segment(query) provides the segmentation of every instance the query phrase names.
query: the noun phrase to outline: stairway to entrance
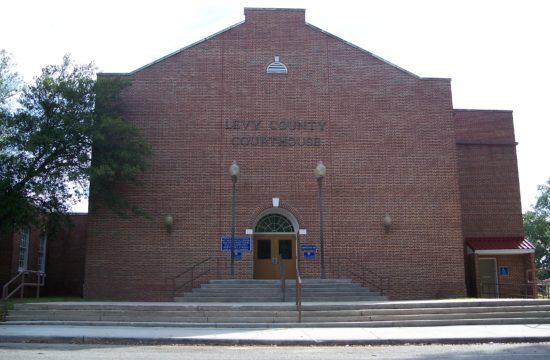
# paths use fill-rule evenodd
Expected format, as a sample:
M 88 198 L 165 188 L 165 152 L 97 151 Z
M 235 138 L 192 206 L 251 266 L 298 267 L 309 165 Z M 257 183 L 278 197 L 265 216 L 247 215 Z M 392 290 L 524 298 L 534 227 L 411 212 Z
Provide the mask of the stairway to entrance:
M 192 302 L 199 303 L 222 302 L 238 303 L 249 302 L 295 302 L 295 280 L 286 280 L 285 285 L 285 292 L 281 288 L 281 281 L 277 280 L 213 280 L 180 296 L 175 297 L 175 302 Z M 366 301 L 378 301 L 387 300 L 387 297 L 383 296 L 347 279 L 303 279 L 302 284 L 302 302 L 343 302 Z
M 463 300 L 403 301 L 398 302 L 382 301 L 355 303 L 304 303 L 302 313 L 302 322 L 298 323 L 298 314 L 294 304 L 280 302 L 276 303 L 175 303 L 82 302 L 18 304 L 8 313 L 6 325 L 92 325 L 119 326 L 198 327 L 259 328 L 318 327 L 396 327 L 419 326 L 482 325 L 507 324 L 550 324 L 550 300 L 534 300 L 512 299 L 504 300 L 472 299 Z

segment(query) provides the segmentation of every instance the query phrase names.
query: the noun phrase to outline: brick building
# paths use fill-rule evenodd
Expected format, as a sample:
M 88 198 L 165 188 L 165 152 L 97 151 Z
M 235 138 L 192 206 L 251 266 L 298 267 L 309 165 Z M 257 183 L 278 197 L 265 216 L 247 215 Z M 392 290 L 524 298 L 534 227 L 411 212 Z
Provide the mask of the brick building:
M 4 287 L 10 280 L 15 279 L 6 289 L 10 293 L 16 289 L 21 283 L 21 277 L 16 277 L 23 272 L 27 272 L 26 282 L 36 283 L 38 279 L 35 273 L 42 273 L 46 274 L 44 285 L 40 290 L 40 295 L 53 296 L 83 296 L 83 291 L 87 226 L 88 215 L 84 214 L 73 214 L 69 215 L 70 222 L 62 224 L 56 232 L 45 230 L 35 226 L 28 226 L 13 232 L 0 233 L 0 287 Z M 35 296 L 36 287 L 26 287 L 24 295 L 29 296 Z M 18 297 L 20 293 L 16 291 L 14 295 Z
M 132 82 L 120 101 L 125 117 L 141 129 L 155 150 L 151 166 L 143 177 L 143 187 L 122 189 L 125 195 L 151 215 L 151 219 L 118 217 L 99 207 L 89 214 L 84 293 L 87 298 L 113 298 L 143 300 L 171 300 L 178 288 L 187 287 L 192 271 L 199 281 L 228 276 L 230 252 L 220 250 L 220 238 L 231 234 L 233 182 L 227 170 L 235 159 L 241 170 L 236 185 L 236 236 L 250 235 L 250 252 L 245 240 L 239 243 L 234 266 L 237 278 L 277 278 L 276 256 L 281 253 L 288 277 L 293 277 L 298 252 L 302 277 L 320 277 L 320 191 L 313 171 L 321 160 L 328 170 L 323 181 L 323 254 L 326 277 L 365 278 L 368 284 L 384 287 L 392 300 L 483 295 L 479 283 L 489 271 L 496 275 L 484 282 L 501 283 L 506 279 L 520 287 L 527 283 L 526 273 L 533 267 L 532 251 L 510 241 L 523 239 L 515 143 L 511 112 L 453 110 L 450 78 L 421 78 L 306 22 L 302 9 L 245 9 L 245 21 L 127 74 L 99 74 L 104 77 L 121 76 Z M 501 262 L 508 267 L 506 275 L 497 275 Z M 494 253 L 482 252 L 485 243 L 490 242 Z M 307 230 L 298 239 L 303 247 L 295 248 L 300 229 Z

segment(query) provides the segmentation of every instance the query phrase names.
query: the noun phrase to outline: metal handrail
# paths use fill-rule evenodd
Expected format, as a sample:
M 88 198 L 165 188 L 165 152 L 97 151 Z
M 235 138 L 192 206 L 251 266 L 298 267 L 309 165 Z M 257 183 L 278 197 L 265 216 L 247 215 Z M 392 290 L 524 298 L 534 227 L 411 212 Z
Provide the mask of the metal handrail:
M 216 270 L 218 279 L 221 277 L 219 260 L 222 259 L 226 260 L 225 255 L 224 257 L 216 256 L 210 256 L 201 260 L 187 268 L 185 270 L 173 277 L 165 277 L 165 286 L 168 286 L 168 282 L 170 282 L 172 291 L 174 296 L 176 292 L 189 286 L 189 284 L 192 289 L 196 280 L 210 273 L 214 270 Z M 201 271 L 196 270 L 201 266 L 210 262 L 216 259 L 215 269 L 210 266 L 208 269 Z M 176 286 L 176 282 L 180 279 L 186 275 L 190 276 L 188 280 Z
M 44 286 L 46 274 L 44 272 L 38 271 L 27 270 L 20 272 L 5 284 L 2 289 L 2 296 L 4 311 L 4 321 L 7 313 L 7 300 L 13 296 L 18 291 L 20 291 L 20 297 L 23 298 L 24 294 L 24 290 L 25 286 L 36 286 L 36 298 L 38 299 L 40 296 L 40 287 Z M 10 285 L 11 285 L 20 279 L 21 277 L 21 282 L 10 293 L 9 289 Z M 36 282 L 27 282 L 27 275 L 36 275 Z
M 282 302 L 286 302 L 286 283 L 285 272 L 285 268 L 283 263 L 281 254 L 279 254 L 277 258 L 278 267 L 280 280 L 280 286 L 282 294 Z
M 537 296 L 541 296 L 544 298 L 549 298 L 550 300 L 550 283 L 545 283 L 541 281 L 538 281 L 536 285 L 536 290 Z
M 45 280 L 46 274 L 40 271 L 25 270 L 19 273 L 15 276 L 3 286 L 2 295 L 2 300 L 7 300 L 13 296 L 17 291 L 22 289 L 26 286 L 36 286 L 37 290 L 37 298 L 39 298 L 40 292 L 40 286 L 43 286 L 45 284 Z M 21 282 L 13 291 L 9 292 L 9 286 L 20 278 L 23 278 Z M 25 281 L 26 275 L 33 275 L 37 275 L 36 282 L 30 282 L 28 283 Z M 21 291 L 21 299 L 23 296 L 23 291 Z
M 211 260 L 212 256 L 202 260 L 194 264 L 177 275 L 173 277 L 169 277 L 165 278 L 165 286 L 168 280 L 170 281 L 172 290 L 174 293 L 184 287 L 190 283 L 192 288 L 194 280 L 201 276 L 205 275 L 203 274 L 196 277 L 194 273 L 196 268 L 201 265 Z M 190 280 L 189 280 L 176 288 L 175 284 L 178 279 L 182 277 L 190 272 Z M 205 272 L 207 273 L 210 271 L 208 270 Z
M 502 297 L 504 293 L 504 297 L 531 298 L 536 298 L 537 294 L 536 283 L 519 283 L 521 284 L 508 283 L 498 282 L 500 283 L 492 282 L 487 282 L 481 281 L 479 285 L 480 285 L 480 297 L 498 298 Z
M 350 258 L 331 257 L 331 260 L 337 262 L 337 271 L 339 275 L 342 270 L 353 276 L 354 276 L 360 280 L 362 286 L 367 286 L 372 287 L 380 292 L 382 296 L 389 292 L 391 284 L 391 277 L 382 276 L 368 268 L 363 264 Z M 346 266 L 342 267 L 341 264 L 343 262 L 351 263 L 354 265 L 353 268 L 360 269 L 360 272 L 354 271 L 351 266 Z M 375 281 L 371 280 L 372 277 Z
M 296 298 L 296 303 L 298 315 L 298 322 L 301 323 L 302 319 L 302 280 L 300 274 L 299 267 L 297 264 L 296 269 L 296 286 L 295 290 Z
M 296 271 L 295 295 L 295 299 L 298 315 L 298 322 L 301 323 L 302 319 L 302 281 L 300 271 L 300 263 L 299 250 L 300 244 L 299 231 L 296 234 L 296 244 L 295 255 L 296 259 L 295 263 Z

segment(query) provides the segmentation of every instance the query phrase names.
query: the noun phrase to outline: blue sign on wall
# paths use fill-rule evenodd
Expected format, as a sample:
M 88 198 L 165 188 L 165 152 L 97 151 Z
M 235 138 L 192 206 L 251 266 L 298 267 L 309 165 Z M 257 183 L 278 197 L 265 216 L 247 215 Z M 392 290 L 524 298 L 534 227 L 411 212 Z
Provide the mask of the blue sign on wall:
M 509 267 L 505 266 L 500 266 L 499 269 L 499 275 L 502 276 L 509 276 Z
M 317 250 L 317 246 L 313 245 L 301 245 L 301 249 L 303 256 L 304 260 L 315 260 Z
M 251 252 L 251 238 L 248 236 L 234 236 L 234 244 L 235 256 L 237 255 L 237 251 L 244 251 Z M 231 249 L 231 236 L 222 236 L 220 240 L 221 251 L 225 251 L 229 252 Z
M 307 251 L 312 251 L 316 252 L 317 250 L 317 246 L 315 245 L 305 245 L 304 243 L 301 247 L 302 252 Z

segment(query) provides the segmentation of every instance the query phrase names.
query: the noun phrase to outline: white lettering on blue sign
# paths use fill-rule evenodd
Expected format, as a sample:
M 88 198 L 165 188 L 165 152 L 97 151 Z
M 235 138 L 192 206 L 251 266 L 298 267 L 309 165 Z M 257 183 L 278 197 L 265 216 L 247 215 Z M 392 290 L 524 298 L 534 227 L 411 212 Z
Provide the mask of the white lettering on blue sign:
M 304 260 L 315 260 L 317 250 L 317 246 L 316 245 L 312 245 L 305 244 L 301 245 L 301 249 L 303 256 Z
M 317 250 L 317 246 L 315 245 L 309 245 L 303 244 L 305 245 L 301 245 L 301 248 L 302 252 L 309 251 L 309 252 L 311 251 L 316 252 Z
M 251 240 L 250 236 L 234 236 L 234 248 L 235 252 L 240 251 L 244 251 L 251 252 Z M 220 240 L 220 247 L 221 251 L 225 251 L 229 252 L 231 249 L 231 236 L 222 236 Z

